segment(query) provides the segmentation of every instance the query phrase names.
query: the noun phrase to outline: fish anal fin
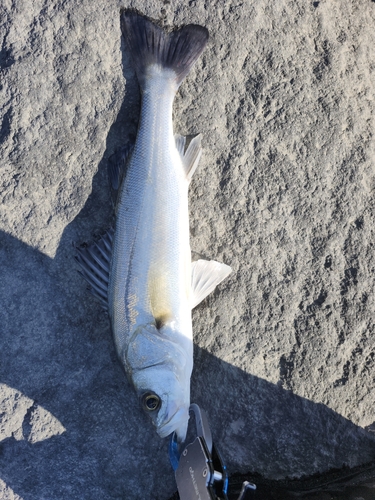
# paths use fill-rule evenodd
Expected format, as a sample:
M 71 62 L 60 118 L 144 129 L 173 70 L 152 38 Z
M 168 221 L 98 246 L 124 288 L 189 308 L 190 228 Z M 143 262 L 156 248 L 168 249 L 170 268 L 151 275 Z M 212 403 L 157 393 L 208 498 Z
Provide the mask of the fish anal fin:
M 213 260 L 209 261 L 201 259 L 192 263 L 192 298 L 191 305 L 192 309 L 196 306 L 214 290 L 216 286 L 228 276 L 232 270 L 230 266 Z
M 186 137 L 179 134 L 175 134 L 174 138 L 175 138 L 176 147 L 182 159 L 183 159 L 185 151 Z
M 185 153 L 184 157 L 184 161 L 183 161 L 187 178 L 189 182 L 190 182 L 193 175 L 199 163 L 202 153 L 201 140 L 202 142 L 202 136 L 203 135 L 199 134 L 193 138 L 190 143 Z
M 200 134 L 196 135 L 190 142 L 188 147 L 185 152 L 186 137 L 178 134 L 175 134 L 176 147 L 181 157 L 182 162 L 183 166 L 188 182 L 190 183 L 192 177 L 199 163 L 201 157 L 202 151 L 201 143 L 202 139 L 202 135 Z

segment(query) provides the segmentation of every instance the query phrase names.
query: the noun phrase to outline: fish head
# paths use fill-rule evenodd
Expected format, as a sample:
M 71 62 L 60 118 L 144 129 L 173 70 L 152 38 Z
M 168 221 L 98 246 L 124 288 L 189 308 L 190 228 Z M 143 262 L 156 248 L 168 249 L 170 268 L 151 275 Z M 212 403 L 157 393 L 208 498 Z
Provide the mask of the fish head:
M 161 332 L 153 324 L 138 329 L 128 346 L 125 366 L 138 395 L 143 409 L 150 417 L 160 437 L 165 437 L 176 431 L 177 440 L 182 443 L 186 437 L 189 416 L 190 396 L 190 380 L 192 368 L 192 349 L 186 343 L 186 338 L 181 338 L 179 343 L 179 336 L 175 334 L 172 339 L 166 332 Z
M 140 401 L 143 410 L 148 414 L 160 437 L 164 438 L 176 431 L 177 438 L 179 442 L 185 441 L 189 416 L 190 397 L 186 397 L 187 392 L 185 387 L 182 387 L 177 378 L 169 370 L 162 367 L 151 367 L 143 370 L 142 373 L 137 373 L 132 382 L 137 386 L 137 391 Z

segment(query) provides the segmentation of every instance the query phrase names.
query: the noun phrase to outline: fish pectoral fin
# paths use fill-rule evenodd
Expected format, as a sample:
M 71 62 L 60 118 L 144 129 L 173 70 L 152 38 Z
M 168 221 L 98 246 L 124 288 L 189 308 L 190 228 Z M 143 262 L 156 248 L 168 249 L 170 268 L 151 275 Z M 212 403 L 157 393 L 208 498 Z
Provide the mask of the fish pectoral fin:
M 190 182 L 193 175 L 199 163 L 201 157 L 202 151 L 201 143 L 202 137 L 201 133 L 193 138 L 190 142 L 188 147 L 185 152 L 186 137 L 176 134 L 175 137 L 176 147 L 181 157 L 182 162 L 186 175 L 188 182 Z
M 106 310 L 108 307 L 108 301 L 107 297 L 112 247 L 112 242 L 114 231 L 111 227 L 100 240 L 87 247 L 77 247 L 77 254 L 75 258 L 81 269 L 79 272 L 87 282 L 89 286 L 89 290 L 101 303 Z
M 154 317 L 156 328 L 160 331 L 162 327 L 166 325 L 172 318 L 171 312 L 166 310 L 167 311 L 160 311 L 158 315 Z
M 215 287 L 229 275 L 232 270 L 230 266 L 218 262 L 213 260 L 209 261 L 201 259 L 192 263 L 192 298 L 191 305 L 192 309 L 196 306 L 215 289 Z

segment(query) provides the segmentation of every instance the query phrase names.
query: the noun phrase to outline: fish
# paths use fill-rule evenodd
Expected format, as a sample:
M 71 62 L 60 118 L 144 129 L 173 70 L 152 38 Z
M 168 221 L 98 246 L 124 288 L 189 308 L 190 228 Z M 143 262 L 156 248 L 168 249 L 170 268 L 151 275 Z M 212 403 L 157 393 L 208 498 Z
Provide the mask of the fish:
M 174 432 L 178 443 L 185 440 L 188 426 L 190 399 L 190 382 L 193 365 L 192 309 L 202 301 L 232 270 L 227 264 L 202 259 L 192 262 L 190 246 L 188 192 L 190 182 L 202 154 L 201 135 L 195 136 L 188 145 L 185 137 L 174 133 L 172 119 L 173 102 L 179 87 L 203 51 L 208 41 L 208 29 L 191 23 L 169 33 L 147 18 L 131 10 L 121 12 L 121 30 L 133 60 L 141 94 L 141 112 L 135 144 L 132 148 L 126 147 L 127 165 L 125 176 L 116 161 L 109 169 L 112 188 L 118 191 L 115 226 L 104 235 L 101 240 L 88 247 L 79 249 L 77 257 L 81 273 L 89 284 L 90 290 L 108 310 L 117 354 L 138 396 L 142 408 L 149 415 L 161 439 Z

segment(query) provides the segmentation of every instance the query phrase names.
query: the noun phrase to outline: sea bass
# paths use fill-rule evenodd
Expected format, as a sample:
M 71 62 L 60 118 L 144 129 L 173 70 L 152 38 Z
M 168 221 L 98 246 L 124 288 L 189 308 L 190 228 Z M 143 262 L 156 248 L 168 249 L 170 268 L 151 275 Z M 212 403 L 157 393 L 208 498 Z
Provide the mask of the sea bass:
M 190 380 L 193 364 L 193 344 L 191 310 L 213 290 L 231 271 L 229 266 L 213 261 L 198 260 L 192 264 L 189 237 L 188 187 L 201 155 L 201 135 L 194 137 L 186 149 L 185 137 L 174 135 L 172 120 L 172 104 L 178 88 L 204 49 L 208 40 L 208 31 L 199 25 L 187 25 L 169 34 L 144 17 L 132 11 L 124 11 L 121 16 L 122 32 L 133 59 L 142 95 L 141 113 L 136 141 L 131 152 L 125 177 L 119 189 L 117 205 L 115 230 L 109 231 L 100 242 L 79 251 L 77 258 L 84 276 L 94 293 L 108 308 L 117 353 L 140 399 L 143 408 L 150 416 L 160 436 L 165 437 L 175 431 L 178 441 L 185 441 L 188 423 L 190 399 Z M 112 168 L 111 181 L 114 188 L 120 185 L 120 172 Z

